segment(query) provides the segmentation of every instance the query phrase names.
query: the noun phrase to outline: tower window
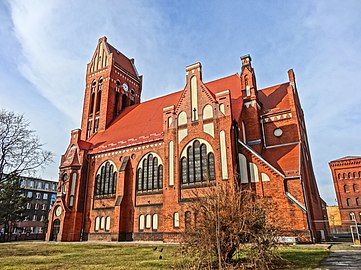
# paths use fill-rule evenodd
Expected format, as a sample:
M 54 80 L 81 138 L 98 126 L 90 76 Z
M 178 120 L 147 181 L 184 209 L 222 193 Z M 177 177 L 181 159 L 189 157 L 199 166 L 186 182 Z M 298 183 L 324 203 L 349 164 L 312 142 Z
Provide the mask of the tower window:
M 122 94 L 122 109 L 124 109 L 128 104 L 128 100 L 126 99 L 128 99 L 126 94 Z
M 95 110 L 97 114 L 100 110 L 101 99 L 103 84 L 103 79 L 100 79 L 98 83 L 98 90 L 97 97 L 96 106 L 96 110 Z

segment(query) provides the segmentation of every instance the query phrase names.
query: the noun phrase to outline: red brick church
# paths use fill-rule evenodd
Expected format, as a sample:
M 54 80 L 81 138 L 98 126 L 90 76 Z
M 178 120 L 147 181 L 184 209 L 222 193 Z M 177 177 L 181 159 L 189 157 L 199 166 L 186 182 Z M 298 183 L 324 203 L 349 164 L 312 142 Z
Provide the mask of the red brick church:
M 258 195 L 273 198 L 284 220 L 284 235 L 296 239 L 318 240 L 324 235 L 321 202 L 312 166 L 304 119 L 293 71 L 289 69 L 287 82 L 262 89 L 257 88 L 255 72 L 249 55 L 241 56 L 241 72 L 229 75 L 210 82 L 204 82 L 202 76 L 202 65 L 198 62 L 185 68 L 185 89 L 157 98 L 141 102 L 142 78 L 138 73 L 133 59 L 128 58 L 107 42 L 106 37 L 101 37 L 86 71 L 86 81 L 81 128 L 72 131 L 69 145 L 61 159 L 57 200 L 49 215 L 47 240 L 69 241 L 90 240 L 118 241 L 123 240 L 151 240 L 178 241 L 180 234 L 195 218 L 189 207 L 195 190 L 201 191 L 215 185 L 226 182 L 252 188 Z

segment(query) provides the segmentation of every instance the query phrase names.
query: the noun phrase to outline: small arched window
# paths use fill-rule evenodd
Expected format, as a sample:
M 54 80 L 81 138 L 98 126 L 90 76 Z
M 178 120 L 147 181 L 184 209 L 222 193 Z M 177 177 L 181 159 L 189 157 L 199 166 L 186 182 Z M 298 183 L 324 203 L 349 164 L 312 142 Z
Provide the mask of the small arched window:
M 194 140 L 186 149 L 180 161 L 180 165 L 181 185 L 192 185 L 198 183 L 213 181 L 215 180 L 215 168 L 214 155 L 211 149 L 207 147 L 206 143 L 202 143 L 198 140 Z
M 355 219 L 355 213 L 354 212 L 350 212 L 349 215 L 351 221 L 354 221 Z
M 349 171 L 348 176 L 349 180 L 351 177 L 351 173 Z
M 152 228 L 151 227 L 152 220 L 152 216 L 149 214 L 147 214 L 146 217 L 146 222 L 145 227 L 148 229 Z
M 112 196 L 114 195 L 116 191 L 117 175 L 115 166 L 110 161 L 106 161 L 98 170 L 98 172 L 96 176 L 95 185 L 95 196 L 99 197 L 100 196 Z
M 153 153 L 149 153 L 149 154 L 143 157 L 138 166 L 137 171 L 137 193 L 150 192 L 162 190 L 163 184 L 163 166 L 159 157 L 159 156 Z
M 101 217 L 100 222 L 100 229 L 104 230 L 105 228 L 105 217 L 103 217 L 105 216 Z
M 70 194 L 69 205 L 71 208 L 74 204 L 75 193 L 76 185 L 77 175 L 74 171 L 74 173 L 72 173 L 71 182 Z
M 357 192 L 359 191 L 359 185 L 357 184 L 353 184 L 353 189 L 356 193 Z
M 100 217 L 96 217 L 95 220 L 95 225 L 94 230 L 97 231 L 100 229 Z
M 344 187 L 344 192 L 349 192 L 349 188 L 348 185 L 345 184 Z
M 145 216 L 144 215 L 140 215 L 139 218 L 139 229 L 140 231 L 144 230 L 145 222 Z
M 357 173 L 355 172 L 353 172 L 353 178 L 357 178 Z
M 158 214 L 154 214 L 152 218 L 152 226 L 153 230 L 157 230 L 158 228 Z
M 351 199 L 349 198 L 347 198 L 346 201 L 347 206 L 351 206 Z
M 341 175 L 342 174 L 338 173 L 338 179 L 341 179 Z
M 356 205 L 359 206 L 360 206 L 360 198 L 357 197 L 356 200 Z
M 173 224 L 174 228 L 179 228 L 179 224 L 180 226 L 179 221 L 179 214 L 177 211 L 175 214 L 174 212 L 173 219 Z
M 110 229 L 111 224 L 110 223 L 111 221 L 109 216 L 107 216 L 105 222 L 105 231 L 109 231 Z
M 346 173 L 343 173 L 343 178 L 346 179 Z

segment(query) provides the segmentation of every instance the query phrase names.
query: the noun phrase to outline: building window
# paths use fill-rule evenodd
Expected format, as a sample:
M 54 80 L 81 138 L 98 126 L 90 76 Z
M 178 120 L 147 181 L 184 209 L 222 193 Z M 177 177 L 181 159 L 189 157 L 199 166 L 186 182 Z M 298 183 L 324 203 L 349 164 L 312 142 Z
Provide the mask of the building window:
M 96 217 L 95 220 L 95 229 L 93 230 L 98 231 L 100 227 L 100 217 Z
M 181 180 L 181 184 L 184 186 L 193 185 L 197 183 L 207 182 L 215 180 L 215 164 L 213 151 L 212 153 L 203 142 L 202 145 L 199 140 L 195 140 L 194 142 L 189 145 L 186 149 L 185 155 L 181 159 L 180 164 Z
M 37 185 L 38 190 L 39 189 L 42 189 L 42 182 L 39 181 Z
M 31 220 L 36 221 L 37 221 L 37 216 L 35 215 L 33 215 L 33 219 Z
M 346 173 L 343 173 L 343 178 L 346 179 Z
M 153 230 L 157 230 L 158 228 L 158 214 L 154 214 L 152 218 L 153 219 L 152 222 L 152 226 Z
M 342 174 L 338 173 L 338 179 L 341 179 L 341 175 Z
M 32 198 L 33 194 L 31 191 L 28 191 L 27 194 L 27 198 Z
M 74 204 L 75 191 L 76 185 L 77 175 L 76 173 L 72 173 L 71 185 L 70 194 L 70 198 L 69 205 L 71 208 Z
M 46 204 L 43 204 L 42 206 L 42 210 L 46 210 Z
M 109 215 L 107 218 L 106 216 L 105 225 L 105 231 L 109 231 L 110 229 L 110 221 L 111 223 Z
M 349 192 L 349 188 L 348 185 L 344 185 L 344 192 Z
M 25 208 L 30 209 L 31 209 L 31 203 L 27 203 L 27 207 Z
M 350 212 L 349 215 L 351 221 L 354 221 L 355 219 L 355 213 L 354 212 Z
M 160 159 L 152 153 L 150 153 L 143 157 L 138 166 L 137 173 L 137 189 L 138 193 L 145 192 L 150 192 L 155 191 L 162 190 L 163 184 L 163 166 Z
M 139 220 L 139 229 L 140 231 L 144 230 L 145 219 L 144 215 L 140 215 Z
M 356 205 L 359 206 L 360 204 L 360 200 L 357 196 L 356 201 Z
M 39 204 L 37 202 L 35 205 L 35 210 L 38 210 L 39 208 Z
M 101 217 L 100 222 L 100 229 L 104 230 L 105 228 L 105 217 L 103 217 L 105 216 Z
M 350 206 L 351 204 L 351 199 L 349 198 L 347 198 L 346 201 L 347 206 Z
M 41 193 L 36 193 L 36 199 L 41 199 Z
M 45 193 L 43 195 L 43 200 L 47 200 L 48 199 L 48 195 L 49 194 Z
M 92 115 L 94 108 L 95 97 L 96 81 L 93 81 L 91 87 L 91 94 L 89 108 L 89 115 Z
M 353 190 L 356 192 L 360 191 L 359 190 L 359 188 L 358 184 L 354 184 L 353 186 Z
M 110 196 L 115 195 L 116 190 L 117 176 L 117 170 L 114 164 L 109 161 L 106 161 L 98 170 L 98 172 L 96 176 L 95 187 L 95 196 Z
M 179 214 L 177 211 L 175 214 L 174 212 L 173 219 L 173 224 L 174 228 L 179 228 L 179 224 L 180 226 L 179 221 Z
M 100 109 L 101 102 L 101 98 L 103 85 L 103 79 L 101 79 L 103 78 L 99 79 L 98 86 L 97 98 L 96 105 L 95 113 L 99 113 Z
M 150 214 L 146 215 L 146 222 L 145 227 L 148 229 L 152 228 L 151 227 L 151 220 L 152 222 L 151 218 L 152 218 Z

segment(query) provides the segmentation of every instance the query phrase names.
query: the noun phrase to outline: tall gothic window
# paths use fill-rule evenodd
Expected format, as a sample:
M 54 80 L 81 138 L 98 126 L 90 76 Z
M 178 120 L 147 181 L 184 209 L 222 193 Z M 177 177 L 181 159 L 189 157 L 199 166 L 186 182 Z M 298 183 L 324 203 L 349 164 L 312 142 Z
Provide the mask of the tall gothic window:
M 98 172 L 96 176 L 95 187 L 95 196 L 108 196 L 115 195 L 116 190 L 117 176 L 116 169 L 113 164 L 112 164 L 108 161 L 107 160 L 98 170 Z
M 120 93 L 121 89 L 121 85 L 120 81 L 116 81 L 115 98 L 114 114 L 115 118 L 120 113 L 121 109 L 121 104 L 120 99 L 121 95 Z
M 89 115 L 92 115 L 94 108 L 95 97 L 96 81 L 93 81 L 91 87 L 91 94 L 89 108 Z
M 163 166 L 158 158 L 151 153 L 146 155 L 139 164 L 137 170 L 137 193 L 150 192 L 155 191 L 162 190 L 163 182 Z
M 181 183 L 183 186 L 187 186 L 192 185 L 199 183 L 213 181 L 215 180 L 215 167 L 214 154 L 207 148 L 206 144 L 202 143 L 196 139 L 192 144 L 187 147 L 186 152 L 186 156 L 182 156 L 180 163 Z
M 103 78 L 99 79 L 98 86 L 97 101 L 96 104 L 96 108 L 95 112 L 98 113 L 100 110 L 101 99 L 103 84 L 103 79 L 101 79 Z

